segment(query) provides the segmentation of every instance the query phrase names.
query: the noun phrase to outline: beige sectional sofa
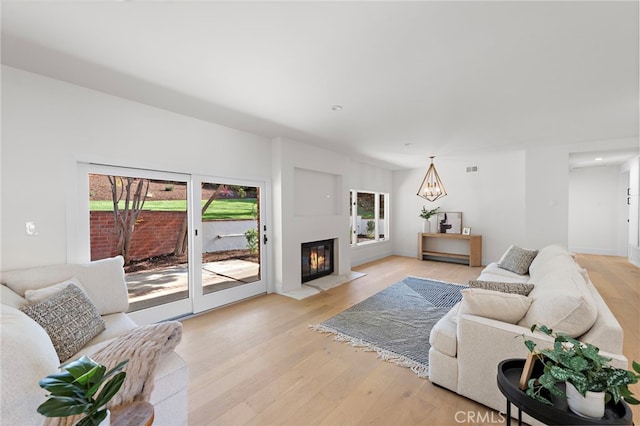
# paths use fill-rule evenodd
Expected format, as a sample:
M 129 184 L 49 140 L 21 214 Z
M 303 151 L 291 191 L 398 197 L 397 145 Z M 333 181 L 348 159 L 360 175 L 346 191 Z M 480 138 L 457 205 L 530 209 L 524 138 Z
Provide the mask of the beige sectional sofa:
M 137 325 L 127 316 L 128 300 L 122 256 L 83 264 L 67 264 L 4 272 L 1 276 L 1 364 L 1 400 L 0 425 L 34 425 L 43 424 L 45 418 L 36 412 L 36 407 L 44 401 L 46 392 L 39 387 L 38 380 L 57 371 L 62 359 L 44 328 L 20 310 L 26 306 L 33 306 L 35 302 L 26 300 L 50 289 L 67 288 L 70 282 L 78 286 L 93 304 L 104 323 L 104 330 L 90 340 L 68 359 L 76 359 L 82 355 L 91 355 L 104 348 L 117 337 L 136 329 Z M 154 405 L 155 415 L 154 425 L 178 426 L 187 424 L 187 391 L 188 373 L 186 363 L 174 350 L 160 356 L 153 380 L 153 389 L 149 401 Z M 58 287 L 50 287 L 56 284 L 63 284 Z
M 521 249 L 512 246 L 498 262 L 489 264 L 478 277 L 488 288 L 493 283 L 528 283 L 533 285 L 527 296 L 506 293 L 502 296 L 494 291 L 478 289 L 463 290 L 463 300 L 448 312 L 433 328 L 430 337 L 431 348 L 429 354 L 430 369 L 429 376 L 432 382 L 499 411 L 506 412 L 506 399 L 498 390 L 496 382 L 497 366 L 500 361 L 510 358 L 524 358 L 527 354 L 522 335 L 538 343 L 539 347 L 552 346 L 553 339 L 540 333 L 530 333 L 531 324 L 543 324 L 599 347 L 602 353 L 613 358 L 613 365 L 627 369 L 627 359 L 622 355 L 623 339 L 623 330 L 590 280 L 586 271 L 577 264 L 573 255 L 560 245 L 551 245 L 540 250 L 523 274 L 501 268 L 509 254 Z M 527 416 L 524 420 L 530 423 L 539 423 Z

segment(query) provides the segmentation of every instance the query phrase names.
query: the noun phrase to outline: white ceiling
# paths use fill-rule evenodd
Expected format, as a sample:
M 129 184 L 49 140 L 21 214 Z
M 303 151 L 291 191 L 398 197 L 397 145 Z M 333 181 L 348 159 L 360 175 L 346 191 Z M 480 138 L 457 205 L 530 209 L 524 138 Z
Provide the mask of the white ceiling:
M 446 157 L 538 145 L 637 138 L 639 122 L 638 67 L 638 2 L 452 2 L 70 2 L 2 2 L 2 63 L 155 106 L 270 137 L 282 136 L 320 145 L 390 169 L 425 166 L 429 155 Z M 342 105 L 341 111 L 332 111 L 332 105 Z

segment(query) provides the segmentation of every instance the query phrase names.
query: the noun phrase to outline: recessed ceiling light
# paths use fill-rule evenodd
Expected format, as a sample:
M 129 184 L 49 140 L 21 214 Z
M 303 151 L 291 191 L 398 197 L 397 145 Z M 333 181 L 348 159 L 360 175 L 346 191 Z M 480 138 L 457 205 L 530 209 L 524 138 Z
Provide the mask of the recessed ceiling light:
M 597 157 L 596 156 L 595 161 L 603 161 L 603 158 L 601 157 Z
M 338 111 L 342 110 L 342 106 L 340 105 L 333 105 L 331 108 L 332 111 Z

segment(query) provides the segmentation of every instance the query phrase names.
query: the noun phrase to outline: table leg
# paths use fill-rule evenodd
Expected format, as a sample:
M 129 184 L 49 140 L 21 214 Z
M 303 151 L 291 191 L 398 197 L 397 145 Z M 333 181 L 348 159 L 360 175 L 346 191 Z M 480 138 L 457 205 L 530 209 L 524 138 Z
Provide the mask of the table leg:
M 522 411 L 520 407 L 518 409 L 518 426 L 522 426 Z
M 509 400 L 510 399 L 507 399 L 506 422 L 506 426 L 511 426 L 511 404 Z

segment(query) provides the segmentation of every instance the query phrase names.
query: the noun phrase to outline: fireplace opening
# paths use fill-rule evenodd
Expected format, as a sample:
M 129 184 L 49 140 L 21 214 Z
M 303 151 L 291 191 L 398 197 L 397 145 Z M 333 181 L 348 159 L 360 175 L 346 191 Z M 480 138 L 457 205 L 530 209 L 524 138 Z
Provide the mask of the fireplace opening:
M 302 243 L 301 250 L 301 257 L 302 283 L 307 282 L 333 273 L 334 269 L 333 249 L 334 243 L 334 239 L 319 241 Z

